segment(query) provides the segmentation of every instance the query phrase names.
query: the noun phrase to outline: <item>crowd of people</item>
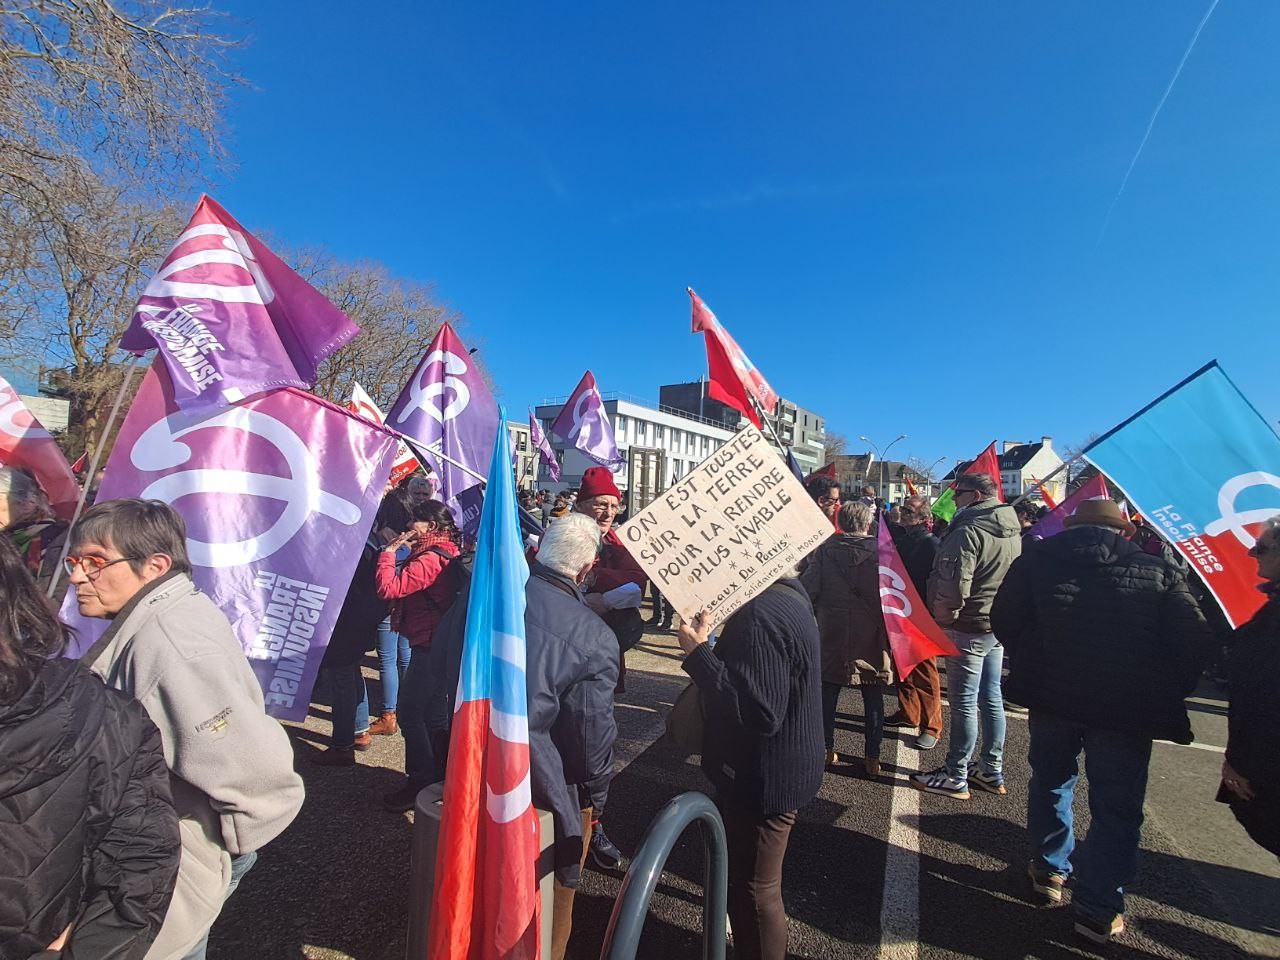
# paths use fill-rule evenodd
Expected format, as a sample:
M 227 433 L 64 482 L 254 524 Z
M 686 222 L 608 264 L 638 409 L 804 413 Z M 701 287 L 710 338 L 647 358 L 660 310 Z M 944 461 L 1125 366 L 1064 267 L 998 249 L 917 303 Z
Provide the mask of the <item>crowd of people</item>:
M 675 634 L 705 719 L 701 762 L 723 819 L 729 846 L 729 909 L 736 957 L 777 959 L 787 952 L 781 869 L 798 812 L 819 793 L 825 769 L 852 762 L 878 781 L 885 727 L 913 730 L 912 745 L 925 752 L 947 744 L 944 761 L 909 778 L 915 789 L 962 801 L 975 789 L 1007 796 L 1003 765 L 1006 699 L 1029 709 L 1031 779 L 1026 786 L 1029 890 L 1046 903 L 1060 902 L 1071 879 L 1074 929 L 1101 943 L 1123 930 L 1124 888 L 1135 873 L 1148 763 L 1154 739 L 1191 742 L 1185 703 L 1215 645 L 1212 630 L 1178 560 L 1137 540 L 1138 527 L 1109 500 L 1087 501 L 1065 522 L 1065 532 L 1041 542 L 1025 535 L 1036 514 L 1000 503 L 993 478 L 967 474 L 955 484 L 956 516 L 940 531 L 927 499 L 915 495 L 887 511 L 870 490 L 845 503 L 840 486 L 822 476 L 807 482 L 809 493 L 834 524 L 832 535 L 811 556 L 712 630 L 706 614 L 684 610 Z M 291 823 L 305 799 L 288 735 L 265 711 L 262 693 L 225 616 L 192 582 L 183 519 L 163 502 L 124 499 L 96 503 L 68 530 L 24 471 L 0 466 L 0 721 L 0 863 L 19 867 L 0 876 L 0 956 L 203 958 L 210 927 L 262 849 Z M 616 534 L 623 497 L 608 469 L 591 468 L 571 492 L 522 494 L 520 507 L 543 528 L 529 536 L 525 620 L 532 794 L 554 823 L 552 956 L 565 956 L 577 886 L 588 857 L 607 870 L 625 859 L 602 827 L 614 770 L 615 696 L 625 688 L 625 655 L 642 637 L 647 577 Z M 429 478 L 418 475 L 388 491 L 369 532 L 323 663 L 317 693 L 331 704 L 331 743 L 312 762 L 346 767 L 381 734 L 405 739 L 405 782 L 383 800 L 388 811 L 411 810 L 422 788 L 443 778 L 464 638 L 472 554 Z M 1219 795 L 1257 844 L 1280 856 L 1280 517 L 1265 524 L 1253 550 L 1267 603 L 1231 637 L 1229 739 Z M 880 611 L 877 531 L 886 523 L 913 584 L 958 653 L 900 676 Z M 105 633 L 75 660 L 60 657 L 71 639 L 46 593 L 65 548 L 64 577 L 82 616 L 107 621 Z M 835 734 L 842 690 L 852 685 L 861 695 L 865 747 L 858 759 L 838 753 Z M 1071 805 L 1082 759 L 1090 786 L 1091 830 L 1077 843 Z M 650 627 L 671 629 L 677 613 L 655 592 Z M 360 663 L 377 652 L 379 683 L 366 685 Z

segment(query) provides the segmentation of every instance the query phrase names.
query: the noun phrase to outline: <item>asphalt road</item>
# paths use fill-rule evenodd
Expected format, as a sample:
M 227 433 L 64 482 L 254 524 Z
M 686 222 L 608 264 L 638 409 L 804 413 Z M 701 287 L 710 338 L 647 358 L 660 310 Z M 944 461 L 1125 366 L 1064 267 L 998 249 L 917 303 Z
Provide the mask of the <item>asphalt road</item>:
M 992 958 L 1193 958 L 1280 957 L 1280 871 L 1275 860 L 1251 843 L 1224 806 L 1213 802 L 1225 733 L 1224 705 L 1208 687 L 1193 703 L 1193 721 L 1204 749 L 1158 743 L 1153 756 L 1138 880 L 1130 887 L 1126 934 L 1101 953 L 1088 949 L 1075 938 L 1065 909 L 1033 906 L 1025 879 L 1026 722 L 1011 714 L 1006 749 L 1007 797 L 976 793 L 969 802 L 922 794 L 905 785 L 908 772 L 940 763 L 944 746 L 922 756 L 891 732 L 886 740 L 883 775 L 873 782 L 861 775 L 861 703 L 851 690 L 841 702 L 837 748 L 855 762 L 828 773 L 819 797 L 801 812 L 787 855 L 783 891 L 791 921 L 790 955 L 799 958 Z M 290 727 L 309 797 L 295 825 L 265 850 L 213 930 L 211 958 L 401 960 L 407 919 L 408 851 L 413 816 L 383 813 L 377 797 L 401 783 L 402 739 L 382 736 L 354 769 L 314 768 L 308 762 L 328 734 L 327 708 L 316 704 L 306 725 Z M 664 713 L 686 681 L 672 637 L 650 634 L 628 658 L 627 692 L 618 698 L 618 767 L 604 821 L 611 837 L 628 853 L 637 850 L 656 811 L 679 792 L 706 788 L 696 761 L 682 760 L 660 741 Z M 651 904 L 638 956 L 663 960 L 700 956 L 702 840 L 695 826 L 678 843 Z M 579 894 L 570 957 L 595 960 L 623 874 L 592 869 Z M 1077 830 L 1087 831 L 1087 786 L 1077 799 Z

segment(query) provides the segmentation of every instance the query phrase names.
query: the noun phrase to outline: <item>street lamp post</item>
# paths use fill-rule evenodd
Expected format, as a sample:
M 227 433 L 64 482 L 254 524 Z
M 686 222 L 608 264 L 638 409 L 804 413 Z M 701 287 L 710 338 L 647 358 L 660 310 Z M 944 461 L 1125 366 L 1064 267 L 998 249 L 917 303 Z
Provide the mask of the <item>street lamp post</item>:
M 880 499 L 884 501 L 884 466 L 885 458 L 893 446 L 902 439 L 906 439 L 907 435 L 903 434 L 897 437 L 886 446 L 882 453 L 879 447 L 866 436 L 860 436 L 859 440 L 868 443 L 875 450 L 877 455 L 880 459 L 880 465 L 878 491 Z

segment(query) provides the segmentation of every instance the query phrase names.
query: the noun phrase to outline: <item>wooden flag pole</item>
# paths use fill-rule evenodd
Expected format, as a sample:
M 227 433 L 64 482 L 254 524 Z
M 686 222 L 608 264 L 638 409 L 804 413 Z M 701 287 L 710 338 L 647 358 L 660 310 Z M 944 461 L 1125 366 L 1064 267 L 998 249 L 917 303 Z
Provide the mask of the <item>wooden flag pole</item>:
M 58 563 L 54 569 L 46 595 L 48 599 L 52 598 L 62 575 L 66 558 L 71 548 L 70 531 L 82 514 L 90 487 L 97 472 L 107 441 L 116 420 L 125 395 L 136 371 L 138 355 L 131 354 L 129 364 L 126 368 L 124 377 L 95 450 L 71 520 L 68 526 L 68 535 L 65 537 Z

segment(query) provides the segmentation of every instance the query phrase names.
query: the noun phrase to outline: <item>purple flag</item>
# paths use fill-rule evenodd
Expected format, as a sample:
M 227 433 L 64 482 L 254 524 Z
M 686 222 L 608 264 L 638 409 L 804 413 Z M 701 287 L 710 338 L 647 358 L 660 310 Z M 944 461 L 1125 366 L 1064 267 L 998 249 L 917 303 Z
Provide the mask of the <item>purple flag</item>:
M 603 407 L 603 402 L 592 373 L 588 369 L 551 427 L 551 433 L 570 443 L 595 462 L 613 469 L 625 462 L 618 450 L 611 425 Z
M 536 419 L 533 413 L 529 410 L 529 424 L 532 443 L 538 451 L 540 460 L 547 468 L 550 477 L 553 482 L 559 482 L 561 475 L 560 465 L 548 440 L 542 429 L 540 422 Z
M 1074 513 L 1081 502 L 1092 499 L 1110 499 L 1105 479 L 1101 474 L 1097 474 L 1066 498 L 1061 503 L 1028 529 L 1027 534 L 1036 539 L 1044 539 L 1056 535 L 1065 529 L 1063 521 Z
M 486 478 L 499 424 L 498 407 L 482 377 L 472 363 L 468 351 L 449 324 L 445 322 L 387 417 L 387 426 L 406 435 L 430 459 L 441 482 L 439 498 L 451 508 L 461 528 L 472 538 L 478 528 L 480 514 L 478 497 L 462 495 Z
M 294 388 L 277 390 L 233 407 L 192 416 L 179 411 L 165 367 L 157 364 L 150 369 L 116 439 L 98 499 L 137 497 L 167 501 L 185 518 L 194 581 L 227 616 L 263 689 L 269 714 L 283 719 L 303 721 L 320 663 L 396 456 L 397 440 L 389 431 Z M 77 652 L 85 651 L 108 622 L 79 617 L 73 590 L 64 605 L 64 617 L 78 630 Z
M 158 346 L 171 376 L 177 405 L 184 410 L 205 410 L 232 404 L 252 395 L 283 386 L 312 387 L 319 364 L 360 332 L 355 324 L 255 238 L 211 198 L 202 196 L 194 215 L 138 301 L 132 323 L 121 339 L 121 348 L 139 353 Z

